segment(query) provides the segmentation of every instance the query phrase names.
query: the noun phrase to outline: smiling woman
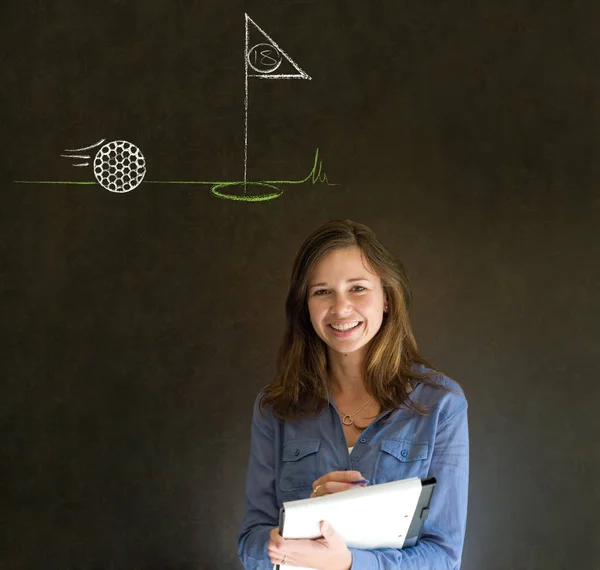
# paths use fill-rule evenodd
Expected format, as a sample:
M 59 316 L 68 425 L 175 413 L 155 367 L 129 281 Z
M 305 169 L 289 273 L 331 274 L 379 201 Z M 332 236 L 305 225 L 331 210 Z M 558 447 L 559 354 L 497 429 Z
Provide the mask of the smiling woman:
M 383 320 L 383 314 L 387 311 L 381 279 L 365 263 L 361 249 L 357 245 L 333 250 L 316 263 L 312 271 L 312 280 L 318 282 L 309 286 L 308 308 L 312 325 L 316 333 L 326 345 L 335 351 L 353 355 L 354 359 L 362 360 L 368 344 L 379 330 Z
M 367 568 L 380 569 L 459 568 L 466 522 L 468 475 L 467 403 L 460 387 L 420 356 L 409 321 L 410 290 L 406 272 L 366 226 L 347 220 L 335 220 L 320 227 L 307 238 L 296 257 L 286 303 L 286 328 L 278 358 L 276 378 L 255 399 L 244 518 L 238 540 L 238 553 L 246 569 L 270 570 L 272 564 L 334 570 Z M 419 544 L 403 550 L 387 549 L 367 551 L 348 547 L 329 525 L 322 524 L 322 538 L 314 540 L 283 539 L 278 532 L 278 512 L 284 501 L 346 491 L 358 484 L 381 483 L 410 477 L 435 477 L 438 482 Z

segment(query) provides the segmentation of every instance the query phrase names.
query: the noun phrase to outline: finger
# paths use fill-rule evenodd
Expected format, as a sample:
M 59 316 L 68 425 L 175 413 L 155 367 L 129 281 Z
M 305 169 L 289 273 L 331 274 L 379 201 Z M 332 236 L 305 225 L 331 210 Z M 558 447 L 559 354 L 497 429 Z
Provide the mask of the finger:
M 312 497 L 318 496 L 317 497 L 323 496 L 328 494 L 332 494 L 356 488 L 356 485 L 349 483 L 329 482 L 324 484 L 317 488 L 317 492 Z
M 294 566 L 298 555 L 304 556 L 314 548 L 313 541 L 305 539 L 295 539 L 287 542 L 285 549 L 268 549 L 268 554 L 269 558 L 273 564 L 282 564 Z
M 269 558 L 272 564 L 283 564 L 285 560 L 286 565 L 290 563 L 290 561 L 289 557 L 285 557 L 280 553 L 277 554 L 273 555 L 269 555 Z
M 321 521 L 320 525 L 320 529 L 322 534 L 321 538 L 315 540 L 315 542 L 319 544 L 328 549 L 332 548 L 338 550 L 343 547 L 347 549 L 346 543 L 343 539 L 335 530 L 331 524 L 327 521 Z
M 279 550 L 279 556 L 287 555 L 287 559 L 288 561 L 292 559 L 304 556 L 308 553 L 313 551 L 315 546 L 314 544 L 315 540 L 313 539 L 294 539 L 287 542 L 285 550 Z
M 273 528 L 270 532 L 270 539 L 274 544 L 277 547 L 283 546 L 284 542 L 285 544 L 285 539 L 280 535 L 279 530 L 278 528 Z
M 359 471 L 334 471 L 326 474 L 321 477 L 313 482 L 312 486 L 315 487 L 318 485 L 322 485 L 326 483 L 331 481 L 344 482 L 348 482 L 356 480 L 359 480 L 363 477 Z
M 270 557 L 277 558 L 281 558 L 283 557 L 285 553 L 281 551 L 282 550 L 276 548 L 268 547 L 268 553 Z
M 275 548 L 271 546 L 267 548 L 269 557 L 275 560 L 279 560 L 282 559 L 286 554 L 289 558 L 290 553 L 286 550 L 288 549 L 283 550 L 279 548 Z
M 327 539 L 332 537 L 336 535 L 335 531 L 331 525 L 331 524 L 326 521 L 321 521 L 320 525 L 320 529 L 323 537 Z
M 362 474 L 358 471 L 334 471 L 328 473 L 325 475 L 314 481 L 312 485 L 313 489 L 319 485 L 323 485 L 326 483 L 334 481 L 337 482 L 349 482 L 356 481 L 362 479 Z

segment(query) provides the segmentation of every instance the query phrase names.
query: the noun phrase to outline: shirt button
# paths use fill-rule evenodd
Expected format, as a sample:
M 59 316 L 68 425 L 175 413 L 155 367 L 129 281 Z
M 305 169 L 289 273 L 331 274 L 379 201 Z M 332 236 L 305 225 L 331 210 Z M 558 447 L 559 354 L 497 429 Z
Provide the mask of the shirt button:
M 300 453 L 299 449 L 296 449 L 294 453 L 295 456 L 298 456 Z
M 361 439 L 360 437 L 360 443 L 364 443 L 362 444 L 366 443 L 366 438 L 362 437 Z
M 407 457 L 408 453 L 409 452 L 405 449 L 401 450 L 401 456 L 403 457 Z

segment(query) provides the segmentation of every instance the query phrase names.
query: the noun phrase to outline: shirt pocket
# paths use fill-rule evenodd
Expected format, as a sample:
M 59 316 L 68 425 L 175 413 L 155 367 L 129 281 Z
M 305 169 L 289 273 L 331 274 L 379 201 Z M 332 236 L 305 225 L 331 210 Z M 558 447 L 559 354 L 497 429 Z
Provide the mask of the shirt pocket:
M 429 446 L 427 442 L 415 442 L 408 440 L 383 439 L 381 443 L 380 451 L 377 458 L 374 470 L 376 483 L 381 483 L 403 479 L 411 477 L 418 477 L 423 478 L 427 476 L 428 464 Z
M 312 483 L 317 479 L 318 453 L 321 444 L 321 440 L 291 440 L 284 444 L 282 456 L 282 469 L 279 482 L 280 487 L 282 491 L 291 491 L 312 489 Z

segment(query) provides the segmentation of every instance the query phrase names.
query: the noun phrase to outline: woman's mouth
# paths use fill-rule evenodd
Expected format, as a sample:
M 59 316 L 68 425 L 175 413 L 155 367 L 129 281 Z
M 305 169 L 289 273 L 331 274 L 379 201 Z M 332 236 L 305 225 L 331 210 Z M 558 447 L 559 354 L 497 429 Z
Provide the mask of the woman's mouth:
M 350 321 L 342 323 L 331 323 L 327 325 L 336 337 L 341 338 L 349 336 L 364 323 L 361 321 Z

